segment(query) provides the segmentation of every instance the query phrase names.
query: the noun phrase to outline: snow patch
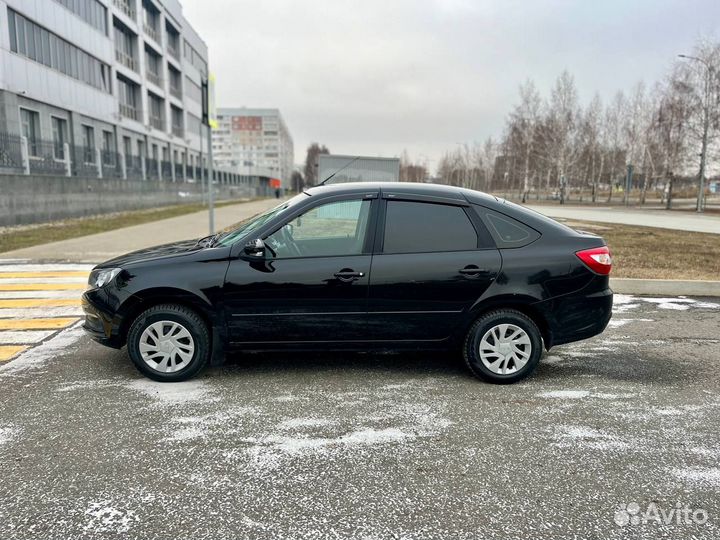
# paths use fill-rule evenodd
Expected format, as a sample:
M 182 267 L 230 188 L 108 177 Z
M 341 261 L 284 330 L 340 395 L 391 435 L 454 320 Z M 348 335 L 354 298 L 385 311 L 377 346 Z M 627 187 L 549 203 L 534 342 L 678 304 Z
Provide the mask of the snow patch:
M 316 418 L 296 418 L 284 421 L 279 424 L 278 428 L 282 430 L 293 430 L 305 428 L 319 427 L 331 425 L 335 423 L 334 421 L 328 419 Z
M 86 522 L 84 530 L 91 533 L 106 532 L 118 534 L 128 532 L 134 524 L 139 522 L 139 519 L 134 511 L 130 510 L 120 510 L 111 505 L 111 501 L 107 500 L 96 502 L 92 502 L 89 507 L 85 512 Z
M 690 468 L 673 469 L 672 473 L 678 478 L 694 484 L 697 484 L 709 486 L 720 486 L 720 468 L 707 468 L 694 467 Z
M 69 348 L 83 336 L 84 332 L 81 327 L 82 322 L 78 321 L 76 324 L 60 332 L 53 338 L 32 349 L 27 350 L 21 354 L 10 363 L 4 365 L 0 365 L 0 376 L 13 375 L 31 368 L 35 368 L 42 367 L 47 361 L 56 358 L 59 354 L 67 353 Z
M 590 396 L 590 391 L 582 390 L 558 390 L 554 391 L 543 392 L 536 395 L 539 397 L 558 399 L 580 399 L 585 398 Z
M 147 379 L 138 379 L 124 385 L 128 389 L 138 392 L 152 399 L 155 406 L 172 406 L 195 403 L 210 403 L 218 400 L 218 398 L 213 396 L 211 388 L 208 384 L 200 380 L 194 380 L 182 382 L 168 383 L 163 383 L 154 381 Z
M 578 447 L 588 449 L 604 451 L 607 450 L 622 450 L 632 448 L 629 443 L 610 433 L 585 426 L 559 426 L 555 436 L 557 445 L 561 447 L 568 447 L 573 448 Z
M 0 427 L 0 446 L 8 443 L 15 438 L 17 434 L 17 430 L 15 428 L 7 427 Z

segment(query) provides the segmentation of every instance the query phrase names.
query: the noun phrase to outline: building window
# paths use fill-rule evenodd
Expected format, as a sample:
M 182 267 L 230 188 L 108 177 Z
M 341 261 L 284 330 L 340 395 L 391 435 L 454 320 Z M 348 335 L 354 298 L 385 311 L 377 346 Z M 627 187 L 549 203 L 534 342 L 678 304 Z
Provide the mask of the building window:
M 160 43 L 159 13 L 149 1 L 143 1 L 143 31 L 152 38 L 155 42 Z
M 94 128 L 86 125 L 82 125 L 83 158 L 85 163 L 95 163 L 95 151 Z
M 110 72 L 109 66 L 77 47 L 22 16 L 12 10 L 8 9 L 10 46 L 12 51 L 49 67 L 75 79 L 79 80 L 105 92 L 111 93 L 111 87 L 109 78 Z
M 114 25 L 114 39 L 116 60 L 121 64 L 130 69 L 138 72 L 136 51 L 137 47 L 137 37 L 128 29 L 116 21 Z
M 98 30 L 107 35 L 107 9 L 101 3 L 96 0 L 55 0 L 81 18 L 86 22 Z
M 28 109 L 20 108 L 21 126 L 23 136 L 27 139 L 28 151 L 30 156 L 38 157 L 40 154 L 40 126 L 39 113 Z
M 134 83 L 123 77 L 118 74 L 117 81 L 120 114 L 125 117 L 136 121 L 140 121 L 140 109 L 138 105 L 139 87 Z
M 201 87 L 190 78 L 186 76 L 186 92 L 188 97 L 197 103 L 202 103 L 202 91 Z
M 110 131 L 105 131 L 105 129 L 102 133 L 102 163 L 105 165 L 115 165 L 115 153 L 114 134 Z
M 201 126 L 201 122 L 200 118 L 188 112 L 187 117 L 187 129 L 188 133 L 192 133 L 198 135 L 200 135 Z
M 146 75 L 148 80 L 160 88 L 163 84 L 162 79 L 162 66 L 161 57 L 155 53 L 152 49 L 146 46 L 145 53 Z
M 180 137 L 184 137 L 183 114 L 183 110 L 174 106 L 171 106 L 171 117 L 172 131 L 173 135 Z
M 132 141 L 130 137 L 125 136 L 123 139 L 123 146 L 125 157 L 125 162 L 127 167 L 132 166 Z
M 53 146 L 54 158 L 60 160 L 65 160 L 65 155 L 64 146 L 67 141 L 67 121 L 64 119 L 56 117 L 51 117 L 53 136 Z
M 170 64 L 168 63 L 168 68 L 169 90 L 171 94 L 178 99 L 182 99 L 182 74 Z
M 164 131 L 165 129 L 165 116 L 164 111 L 165 107 L 163 99 L 151 93 L 148 93 L 149 121 L 151 126 L 159 130 Z

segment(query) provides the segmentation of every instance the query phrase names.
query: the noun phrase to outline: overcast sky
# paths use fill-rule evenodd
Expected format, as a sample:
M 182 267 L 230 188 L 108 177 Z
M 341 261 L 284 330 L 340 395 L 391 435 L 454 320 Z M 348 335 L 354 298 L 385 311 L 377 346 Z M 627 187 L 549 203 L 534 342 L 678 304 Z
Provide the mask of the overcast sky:
M 279 107 L 294 139 L 296 163 L 303 162 L 307 145 L 314 141 L 326 144 L 333 153 L 397 156 L 406 148 L 412 157 L 428 160 L 433 171 L 442 153 L 458 144 L 501 134 L 506 114 L 516 100 L 518 84 L 532 78 L 545 95 L 560 71 L 567 68 L 575 77 L 582 102 L 588 102 L 596 91 L 607 101 L 619 88 L 630 87 L 640 78 L 649 84 L 662 77 L 677 54 L 690 51 L 697 38 L 720 35 L 720 0 L 524 0 L 181 0 L 188 19 L 208 44 L 211 70 L 217 75 L 216 99 L 219 107 Z

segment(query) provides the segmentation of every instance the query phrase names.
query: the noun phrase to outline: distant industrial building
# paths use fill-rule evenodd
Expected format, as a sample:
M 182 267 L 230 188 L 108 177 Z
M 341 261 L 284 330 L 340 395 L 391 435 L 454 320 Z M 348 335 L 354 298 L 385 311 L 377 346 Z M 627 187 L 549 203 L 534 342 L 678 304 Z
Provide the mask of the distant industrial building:
M 251 177 L 279 179 L 282 187 L 287 189 L 291 187 L 290 183 L 293 170 L 294 150 L 292 138 L 279 110 L 262 108 L 246 108 L 218 108 L 217 113 L 218 128 L 212 130 L 213 150 L 213 161 L 215 166 Z
M 201 133 L 202 101 L 202 81 L 208 77 L 208 47 L 184 17 L 178 0 L 0 0 L 0 170 L 8 173 L 28 165 L 28 155 L 30 172 L 96 176 L 100 168 L 106 174 L 174 180 L 197 179 L 206 158 Z
M 318 157 L 318 167 L 317 182 L 320 183 L 332 175 L 328 183 L 363 182 L 395 182 L 400 180 L 400 159 L 395 158 L 368 157 L 345 155 L 321 154 Z

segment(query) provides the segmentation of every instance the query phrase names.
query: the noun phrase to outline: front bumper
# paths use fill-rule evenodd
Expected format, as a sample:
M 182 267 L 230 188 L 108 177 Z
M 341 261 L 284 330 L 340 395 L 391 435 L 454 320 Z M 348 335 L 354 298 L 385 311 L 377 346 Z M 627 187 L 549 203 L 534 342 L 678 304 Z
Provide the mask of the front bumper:
M 117 315 L 102 298 L 99 291 L 95 290 L 91 290 L 85 292 L 82 296 L 81 302 L 82 308 L 85 314 L 85 321 L 82 327 L 92 339 L 104 345 L 114 348 L 120 348 L 125 344 L 120 333 L 120 321 Z

